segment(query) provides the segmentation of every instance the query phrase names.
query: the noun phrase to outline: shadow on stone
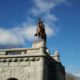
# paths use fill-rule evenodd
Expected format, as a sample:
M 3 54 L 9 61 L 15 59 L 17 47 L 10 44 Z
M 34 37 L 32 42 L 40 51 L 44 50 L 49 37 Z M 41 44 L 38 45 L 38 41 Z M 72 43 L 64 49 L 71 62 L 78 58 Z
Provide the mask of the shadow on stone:
M 19 80 L 15 78 L 8 78 L 10 79 L 6 79 L 9 80 Z

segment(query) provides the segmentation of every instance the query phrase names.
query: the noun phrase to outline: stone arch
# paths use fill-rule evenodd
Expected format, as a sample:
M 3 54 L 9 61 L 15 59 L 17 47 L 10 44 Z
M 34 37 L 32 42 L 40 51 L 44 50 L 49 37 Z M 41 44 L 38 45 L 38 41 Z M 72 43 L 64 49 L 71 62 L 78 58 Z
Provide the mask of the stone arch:
M 0 75 L 0 80 L 26 80 L 26 75 L 24 71 L 25 71 L 23 67 L 16 67 L 16 68 L 14 67 L 14 68 L 12 67 L 12 68 L 10 68 L 10 70 L 8 68 L 3 72 Z M 11 79 L 14 78 L 14 79 Z M 13 69 L 12 69 L 13 68 Z M 27 75 L 28 76 L 28 75 Z
M 9 78 L 6 80 L 17 80 L 19 79 L 13 78 Z

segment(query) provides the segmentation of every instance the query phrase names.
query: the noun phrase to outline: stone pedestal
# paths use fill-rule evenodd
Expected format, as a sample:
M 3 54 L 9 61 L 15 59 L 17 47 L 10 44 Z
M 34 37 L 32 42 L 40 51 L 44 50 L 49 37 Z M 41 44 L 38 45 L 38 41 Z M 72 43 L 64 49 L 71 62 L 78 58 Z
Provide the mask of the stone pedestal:
M 46 47 L 46 43 L 43 41 L 34 41 L 32 45 L 32 48 L 35 48 Z

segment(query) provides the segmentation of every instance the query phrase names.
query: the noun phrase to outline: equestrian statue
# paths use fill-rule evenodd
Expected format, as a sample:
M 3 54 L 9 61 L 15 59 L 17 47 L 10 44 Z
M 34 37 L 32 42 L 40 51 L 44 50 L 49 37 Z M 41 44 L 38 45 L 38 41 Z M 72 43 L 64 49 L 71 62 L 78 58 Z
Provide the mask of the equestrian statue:
M 38 36 L 38 39 L 42 41 L 46 42 L 46 38 L 45 25 L 43 24 L 43 20 L 42 22 L 41 18 L 39 18 L 38 21 L 36 32 L 34 35 L 34 36 Z

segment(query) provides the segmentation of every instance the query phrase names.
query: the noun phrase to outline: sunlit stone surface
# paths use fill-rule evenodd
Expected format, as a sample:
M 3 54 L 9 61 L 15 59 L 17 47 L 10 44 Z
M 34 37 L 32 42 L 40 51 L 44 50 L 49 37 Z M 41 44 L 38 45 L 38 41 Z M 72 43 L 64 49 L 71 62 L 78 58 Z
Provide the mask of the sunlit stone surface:
M 34 42 L 32 46 L 32 48 L 22 48 L 10 49 L 6 49 L 0 50 L 0 80 L 65 80 L 65 72 L 64 68 L 59 60 L 59 55 L 56 51 L 56 54 L 54 56 L 50 56 L 50 53 L 46 47 L 45 43 L 43 42 Z

